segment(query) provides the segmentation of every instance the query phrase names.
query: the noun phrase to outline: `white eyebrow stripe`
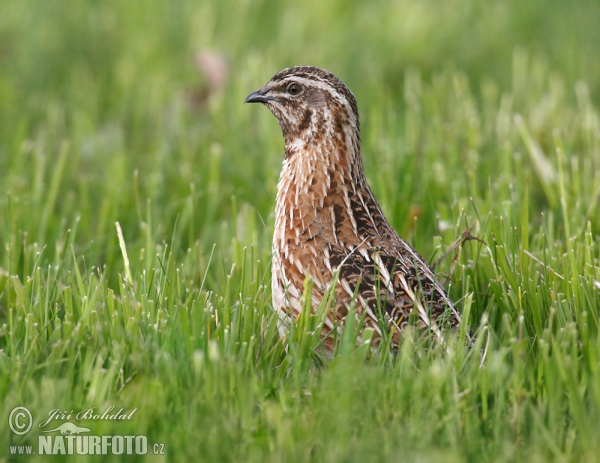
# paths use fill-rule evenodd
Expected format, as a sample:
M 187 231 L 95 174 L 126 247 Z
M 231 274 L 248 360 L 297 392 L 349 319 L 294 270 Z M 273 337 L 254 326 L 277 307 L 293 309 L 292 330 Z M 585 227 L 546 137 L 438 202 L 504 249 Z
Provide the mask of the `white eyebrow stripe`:
M 335 99 L 342 104 L 346 105 L 350 105 L 350 103 L 346 97 L 342 94 L 338 92 L 335 88 L 326 81 L 317 80 L 291 75 L 283 79 L 281 83 L 295 82 L 308 87 L 312 87 L 320 89 L 328 92 Z

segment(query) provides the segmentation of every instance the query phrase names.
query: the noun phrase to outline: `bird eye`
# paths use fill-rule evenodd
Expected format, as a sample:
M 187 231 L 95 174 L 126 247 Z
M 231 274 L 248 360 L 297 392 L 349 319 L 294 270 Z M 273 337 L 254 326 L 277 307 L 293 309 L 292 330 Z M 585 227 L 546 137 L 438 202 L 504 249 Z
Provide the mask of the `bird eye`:
M 302 89 L 302 87 L 298 84 L 294 83 L 290 83 L 287 88 L 287 92 L 291 95 L 295 96 L 301 93 Z

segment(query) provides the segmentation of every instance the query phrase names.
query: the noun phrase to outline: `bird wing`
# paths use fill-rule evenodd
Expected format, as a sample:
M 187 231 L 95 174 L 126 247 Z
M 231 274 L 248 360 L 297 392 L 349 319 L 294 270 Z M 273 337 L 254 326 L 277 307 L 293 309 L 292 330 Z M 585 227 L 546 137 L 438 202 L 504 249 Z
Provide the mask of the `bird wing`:
M 331 266 L 339 271 L 336 299 L 337 318 L 341 320 L 346 316 L 351 303 L 354 301 L 358 316 L 362 316 L 366 311 L 365 323 L 379 332 L 396 327 L 402 330 L 409 322 L 409 318 L 414 318 L 418 327 L 431 329 L 441 339 L 444 326 L 457 326 L 460 322 L 460 316 L 447 296 L 431 270 L 415 250 L 409 247 L 405 252 L 391 252 L 376 248 L 358 247 L 351 251 L 341 247 L 329 250 Z

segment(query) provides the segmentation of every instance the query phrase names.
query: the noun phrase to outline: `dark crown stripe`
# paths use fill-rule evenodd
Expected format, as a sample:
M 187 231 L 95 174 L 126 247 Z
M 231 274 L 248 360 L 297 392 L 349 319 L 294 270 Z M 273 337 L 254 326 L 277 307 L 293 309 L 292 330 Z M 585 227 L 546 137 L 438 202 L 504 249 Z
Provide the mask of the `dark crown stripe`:
M 336 76 L 332 73 L 323 69 L 311 66 L 294 66 L 281 71 L 270 80 L 274 82 L 282 81 L 289 77 L 299 77 L 319 81 L 326 83 L 335 89 L 339 94 L 343 95 L 348 102 L 358 122 L 359 119 L 358 108 L 355 97 L 348 87 Z

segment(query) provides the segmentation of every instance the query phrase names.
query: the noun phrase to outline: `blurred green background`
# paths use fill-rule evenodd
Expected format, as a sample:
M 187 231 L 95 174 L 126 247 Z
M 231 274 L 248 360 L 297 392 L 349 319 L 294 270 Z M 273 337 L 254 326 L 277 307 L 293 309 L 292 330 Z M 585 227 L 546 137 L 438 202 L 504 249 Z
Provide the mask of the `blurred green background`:
M 94 423 L 95 432 L 144 434 L 166 446 L 172 461 L 397 461 L 400 456 L 408 461 L 597 461 L 600 424 L 599 288 L 600 164 L 600 2 L 531 0 L 306 1 L 301 2 L 108 0 L 101 1 L 3 0 L 0 4 L 0 442 L 32 443 L 8 433 L 6 417 L 13 406 L 26 404 L 38 418 L 52 408 L 104 408 L 117 403 L 140 411 L 134 423 Z M 478 218 L 473 233 L 486 242 L 470 242 L 436 269 L 474 330 L 479 329 L 477 348 L 448 354 L 407 338 L 398 357 L 368 355 L 365 346 L 354 354 L 352 338 L 328 368 L 318 370 L 313 363 L 318 340 L 306 326 L 281 344 L 270 307 L 270 249 L 276 188 L 284 145 L 276 119 L 264 108 L 241 102 L 284 67 L 308 63 L 331 70 L 353 90 L 360 108 L 365 172 L 383 209 L 395 228 L 429 260 L 439 254 Z M 115 221 L 122 227 L 129 262 L 119 244 Z M 486 344 L 488 358 L 482 369 L 477 354 Z
M 393 168 L 430 142 L 406 125 L 407 109 L 423 113 L 428 127 L 437 120 L 450 137 L 469 137 L 449 126 L 469 117 L 441 98 L 447 87 L 458 86 L 456 99 L 471 98 L 474 113 L 499 105 L 503 97 L 510 91 L 510 111 L 533 112 L 548 88 L 560 87 L 558 98 L 574 104 L 576 82 L 584 81 L 592 103 L 600 97 L 600 4 L 595 1 L 558 2 L 540 1 L 314 1 L 292 2 L 229 1 L 133 1 L 42 2 L 5 0 L 0 7 L 0 186 L 3 235 L 27 231 L 29 241 L 51 244 L 80 217 L 76 241 L 96 265 L 110 259 L 108 248 L 116 250 L 113 222 L 120 219 L 128 239 L 140 235 L 134 231 L 146 217 L 147 199 L 165 239 L 179 215 L 179 233 L 185 234 L 184 247 L 200 238 L 207 247 L 222 237 L 221 222 L 231 217 L 231 195 L 255 208 L 267 225 L 273 209 L 275 187 L 283 148 L 276 123 L 266 111 L 241 105 L 245 95 L 260 86 L 282 68 L 300 63 L 328 68 L 345 81 L 357 96 L 362 115 L 367 175 L 376 183 L 377 172 L 388 173 L 386 151 L 396 158 Z M 419 164 L 402 168 L 413 178 L 404 188 L 421 207 L 429 180 Z M 215 86 L 198 65 L 198 56 L 208 53 L 226 60 L 227 68 Z M 496 152 L 484 138 L 475 147 L 483 149 L 488 166 L 477 179 L 484 194 Z M 422 109 L 411 93 L 420 92 L 421 82 L 430 87 L 431 107 Z M 388 203 L 394 224 L 406 233 L 402 215 L 409 211 Z M 8 195 L 23 205 L 17 217 L 7 220 Z M 470 149 L 469 140 L 459 140 L 439 151 Z M 544 144 L 552 135 L 536 133 Z M 464 81 L 450 82 L 456 72 Z M 45 255 L 52 259 L 51 245 Z

